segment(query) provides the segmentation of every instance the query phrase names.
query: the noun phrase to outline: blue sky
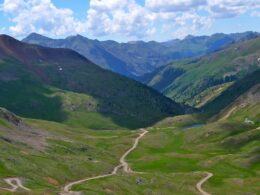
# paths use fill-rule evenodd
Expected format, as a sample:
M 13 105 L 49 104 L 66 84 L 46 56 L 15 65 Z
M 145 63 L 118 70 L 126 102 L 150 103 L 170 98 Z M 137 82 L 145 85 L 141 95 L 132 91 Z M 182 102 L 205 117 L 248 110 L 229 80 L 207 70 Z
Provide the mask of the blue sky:
M 178 38 L 183 38 L 189 34 L 196 35 L 207 35 L 220 32 L 228 33 L 248 31 L 260 31 L 260 0 L 0 0 L 0 33 L 9 34 L 18 38 L 22 38 L 32 32 L 36 32 L 51 37 L 64 37 L 77 34 L 81 34 L 90 38 L 104 40 L 111 39 L 123 42 L 134 40 L 152 40 L 163 41 Z

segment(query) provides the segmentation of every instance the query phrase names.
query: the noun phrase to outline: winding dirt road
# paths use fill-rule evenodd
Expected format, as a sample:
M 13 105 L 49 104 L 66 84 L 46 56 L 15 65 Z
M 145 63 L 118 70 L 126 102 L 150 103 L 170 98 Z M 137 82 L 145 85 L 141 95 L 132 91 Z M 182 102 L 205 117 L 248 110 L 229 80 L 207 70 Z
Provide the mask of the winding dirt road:
M 147 131 L 143 129 L 142 128 L 142 133 L 139 134 L 139 137 L 136 138 L 134 143 L 132 147 L 120 158 L 120 165 L 123 167 L 123 171 L 126 173 L 131 173 L 132 171 L 125 159 L 138 145 L 140 139 L 144 136 L 145 136 L 146 132 L 147 133 L 149 132 Z
M 0 188 L 0 189 L 8 191 L 13 192 L 17 191 L 18 188 L 20 188 L 26 191 L 31 191 L 30 189 L 23 186 L 21 179 L 17 178 L 8 178 L 3 180 L 13 188 Z
M 138 146 L 140 139 L 148 133 L 148 131 L 144 129 L 141 129 L 141 133 L 139 135 L 135 140 L 133 146 L 124 153 L 120 159 L 120 162 L 118 166 L 114 167 L 113 171 L 110 173 L 88 178 L 82 179 L 68 184 L 63 188 L 63 192 L 60 193 L 60 195 L 78 195 L 82 194 L 79 192 L 75 192 L 71 191 L 71 188 L 75 185 L 83 183 L 87 181 L 103 178 L 112 176 L 117 174 L 118 170 L 121 169 L 126 173 L 134 173 L 131 169 L 129 165 L 126 161 L 125 158 Z M 27 191 L 31 191 L 30 189 L 23 186 L 21 179 L 17 178 L 8 178 L 3 180 L 13 188 L 4 188 L 0 187 L 0 189 L 12 192 L 16 192 L 19 188 L 24 190 Z M 213 174 L 208 172 L 204 172 L 206 173 L 206 177 L 205 177 L 199 181 L 196 185 L 196 189 L 200 192 L 201 195 L 212 195 L 202 189 L 202 185 L 210 178 L 214 175 Z
M 202 194 L 200 195 L 212 195 L 206 192 L 202 189 L 202 185 L 210 178 L 214 175 L 213 174 L 208 172 L 204 172 L 208 175 L 207 176 L 200 180 L 196 185 L 197 190 Z
M 116 175 L 119 169 L 123 168 L 123 171 L 126 173 L 131 173 L 132 171 L 125 159 L 138 145 L 139 143 L 139 141 L 148 131 L 144 129 L 141 129 L 141 133 L 139 135 L 135 140 L 133 145 L 130 149 L 126 151 L 120 159 L 120 164 L 114 168 L 112 172 L 108 174 L 101 175 L 93 177 L 87 178 L 73 182 L 70 183 L 65 186 L 62 193 L 59 194 L 64 195 L 72 195 L 81 194 L 76 192 L 71 191 L 71 188 L 75 185 L 83 183 L 87 181 L 103 178 L 111 176 Z

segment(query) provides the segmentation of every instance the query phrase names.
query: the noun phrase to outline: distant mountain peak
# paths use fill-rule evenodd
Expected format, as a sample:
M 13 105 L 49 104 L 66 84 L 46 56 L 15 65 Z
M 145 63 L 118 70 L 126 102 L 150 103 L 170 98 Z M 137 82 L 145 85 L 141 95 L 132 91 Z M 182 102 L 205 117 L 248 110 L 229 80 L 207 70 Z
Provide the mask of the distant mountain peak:
M 50 38 L 43 35 L 39 34 L 35 32 L 32 33 L 27 36 L 27 38 L 31 38 L 29 37 L 33 38 L 31 37 L 36 38 L 41 37 L 48 38 Z
M 194 35 L 189 35 L 191 34 L 187 35 L 184 39 L 191 39 L 195 37 Z
M 40 34 L 35 32 L 30 33 L 28 36 L 44 36 Z
M 37 33 L 34 32 L 30 34 L 21 41 L 28 42 L 30 42 L 32 40 L 41 40 L 42 41 L 53 40 L 53 39 Z
M 82 40 L 90 40 L 88 38 L 83 36 L 84 35 L 77 34 L 76 35 L 72 35 L 65 38 L 65 40 L 77 39 Z

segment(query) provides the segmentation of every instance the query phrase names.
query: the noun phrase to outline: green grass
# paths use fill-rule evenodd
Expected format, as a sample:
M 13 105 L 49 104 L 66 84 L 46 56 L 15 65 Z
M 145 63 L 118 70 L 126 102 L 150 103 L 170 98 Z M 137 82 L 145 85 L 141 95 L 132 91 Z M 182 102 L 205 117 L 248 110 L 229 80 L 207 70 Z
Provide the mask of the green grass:
M 10 126 L 6 121 L 0 118 L 0 126 L 4 127 L 9 128 Z
M 257 126 L 252 126 L 244 124 L 244 116 L 255 118 L 255 112 L 259 107 L 259 105 L 255 105 L 244 110 L 242 117 L 242 111 L 234 114 L 228 120 L 221 122 L 210 123 L 198 128 L 186 129 L 179 126 L 178 121 L 174 117 L 175 127 L 166 129 L 164 124 L 169 124 L 169 121 L 165 121 L 152 130 L 143 139 L 139 147 L 127 158 L 135 171 L 160 174 L 175 173 L 191 173 L 197 171 L 206 171 L 211 172 L 215 175 L 203 186 L 207 191 L 213 194 L 229 194 L 258 193 L 260 189 L 257 183 L 259 181 L 259 160 L 248 160 L 257 156 L 257 152 L 260 146 L 259 137 L 260 135 L 259 130 L 254 130 Z M 236 189 L 231 190 L 228 186 L 235 186 L 237 181 L 244 183 Z M 184 122 L 180 121 L 181 125 Z
M 208 88 L 196 96 L 190 101 L 191 105 L 195 105 L 197 109 L 205 105 L 216 98 L 217 97 L 224 91 L 233 84 L 233 82 L 229 82 L 227 83 L 226 83 L 218 85 L 211 87 Z
M 77 191 L 82 191 L 88 194 L 157 194 L 197 194 L 195 187 L 196 183 L 203 177 L 203 173 L 199 173 L 198 171 L 202 172 L 207 171 L 211 172 L 215 175 L 211 179 L 203 185 L 203 189 L 213 194 L 221 195 L 222 194 L 241 194 L 248 193 L 257 194 L 259 191 L 259 167 L 250 167 L 244 166 L 244 161 L 248 156 L 253 148 L 259 147 L 259 142 L 255 142 L 256 139 L 248 142 L 240 148 L 230 150 L 223 145 L 220 141 L 234 137 L 250 130 L 249 126 L 247 130 L 240 130 L 243 126 L 242 121 L 240 126 L 225 120 L 224 124 L 218 123 L 208 124 L 202 127 L 191 129 L 186 129 L 178 127 L 165 129 L 163 124 L 161 129 L 155 128 L 150 130 L 148 134 L 143 138 L 136 150 L 126 158 L 134 171 L 143 172 L 142 174 L 124 175 L 119 175 L 103 179 L 90 181 L 74 187 L 73 189 Z M 233 189 L 237 184 L 241 184 L 237 188 Z M 231 129 L 233 125 L 235 130 Z
M 122 195 L 129 194 L 172 194 L 187 195 L 196 194 L 196 191 L 193 186 L 197 183 L 195 182 L 200 179 L 200 176 L 196 174 L 190 174 L 180 173 L 182 174 L 170 173 L 165 174 L 155 173 L 151 174 L 140 174 L 125 176 L 127 175 L 119 175 L 112 177 L 102 179 L 98 180 L 89 181 L 87 184 L 83 184 L 78 186 L 73 189 L 75 190 L 82 191 L 88 194 L 118 194 Z
M 73 190 L 78 190 L 88 194 L 196 194 L 195 184 L 203 177 L 203 171 L 213 172 L 214 176 L 203 185 L 203 189 L 213 194 L 228 194 L 259 193 L 259 161 L 256 157 L 260 148 L 259 131 L 255 130 L 258 124 L 250 125 L 244 123 L 245 116 L 257 120 L 259 104 L 243 108 L 232 114 L 227 120 L 208 123 L 201 127 L 186 129 L 191 124 L 200 123 L 203 118 L 198 115 L 188 115 L 165 119 L 150 129 L 148 134 L 140 140 L 138 147 L 126 158 L 132 169 L 141 173 L 127 175 L 120 172 L 115 176 L 87 182 L 74 186 Z M 41 120 L 23 119 L 35 129 L 41 129 L 47 132 L 47 147 L 43 151 L 36 150 L 29 145 L 15 142 L 0 141 L 0 178 L 19 176 L 25 178 L 25 186 L 31 188 L 36 195 L 46 193 L 53 194 L 58 193 L 63 185 L 67 182 L 110 172 L 117 163 L 124 152 L 133 145 L 133 139 L 137 136 L 137 132 L 120 130 L 102 130 L 96 131 L 76 126 Z M 0 128 L 1 137 L 5 135 L 5 130 Z M 0 182 L 0 186 L 6 186 L 5 182 Z M 232 188 L 239 184 L 237 189 Z
M 216 87 L 220 85 L 229 83 L 240 79 L 252 72 L 259 69 L 259 63 L 257 60 L 259 55 L 260 43 L 260 38 L 256 38 L 251 40 L 234 44 L 224 49 L 208 55 L 199 58 L 173 62 L 164 67 L 159 69 L 152 74 L 149 79 L 144 81 L 150 86 L 165 94 L 167 96 L 178 102 L 181 102 L 195 107 L 199 101 L 200 103 L 206 95 Z M 182 74 L 176 74 L 180 72 Z
M 42 151 L 37 150 L 28 145 L 17 142 L 13 142 L 9 143 L 3 140 L 0 140 L 0 157 L 0 178 L 13 177 L 15 176 L 25 178 L 25 185 L 32 189 L 33 191 L 41 193 L 51 191 L 52 193 L 56 193 L 60 191 L 60 187 L 66 183 L 72 181 L 86 177 L 109 172 L 118 162 L 120 157 L 132 144 L 132 137 L 136 135 L 129 131 L 97 131 L 81 128 L 70 127 L 62 124 L 51 122 L 32 120 L 25 120 L 35 128 L 47 130 L 48 134 L 47 139 L 47 147 Z M 5 130 L 0 129 L 1 134 L 5 135 Z M 55 181 L 57 183 L 52 184 L 49 180 Z

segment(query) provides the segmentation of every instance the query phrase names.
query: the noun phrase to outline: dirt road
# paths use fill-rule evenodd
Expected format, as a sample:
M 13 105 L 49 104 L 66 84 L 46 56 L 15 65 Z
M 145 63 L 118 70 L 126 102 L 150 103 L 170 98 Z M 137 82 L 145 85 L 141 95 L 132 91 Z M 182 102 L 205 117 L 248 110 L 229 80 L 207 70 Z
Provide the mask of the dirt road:
M 0 189 L 8 191 L 13 192 L 17 191 L 18 188 L 20 188 L 26 191 L 31 191 L 30 189 L 23 186 L 21 179 L 17 178 L 8 178 L 3 180 L 13 188 L 0 188 Z
M 115 175 L 117 174 L 118 170 L 122 168 L 125 173 L 131 173 L 132 171 L 125 159 L 138 145 L 139 144 L 139 140 L 147 133 L 149 132 L 144 129 L 141 129 L 141 133 L 139 135 L 135 140 L 133 145 L 130 149 L 126 151 L 120 159 L 120 164 L 114 168 L 112 172 L 108 174 L 98 175 L 100 176 L 91 177 L 80 180 L 73 182 L 70 183 L 65 186 L 61 195 L 72 195 L 81 194 L 76 192 L 71 191 L 71 188 L 75 185 L 86 182 L 87 181 L 103 178 Z
M 208 175 L 207 176 L 200 180 L 196 185 L 197 190 L 202 194 L 200 195 L 211 195 L 202 189 L 202 185 L 211 177 L 214 175 L 213 174 L 208 172 L 204 172 Z
M 127 173 L 131 173 L 132 171 L 125 159 L 138 145 L 139 144 L 139 140 L 144 136 L 145 136 L 146 132 L 147 133 L 149 132 L 147 131 L 143 129 L 142 128 L 142 132 L 139 136 L 139 137 L 136 138 L 134 143 L 132 147 L 132 148 L 129 149 L 120 159 L 120 164 L 122 165 L 123 169 L 124 172 Z

